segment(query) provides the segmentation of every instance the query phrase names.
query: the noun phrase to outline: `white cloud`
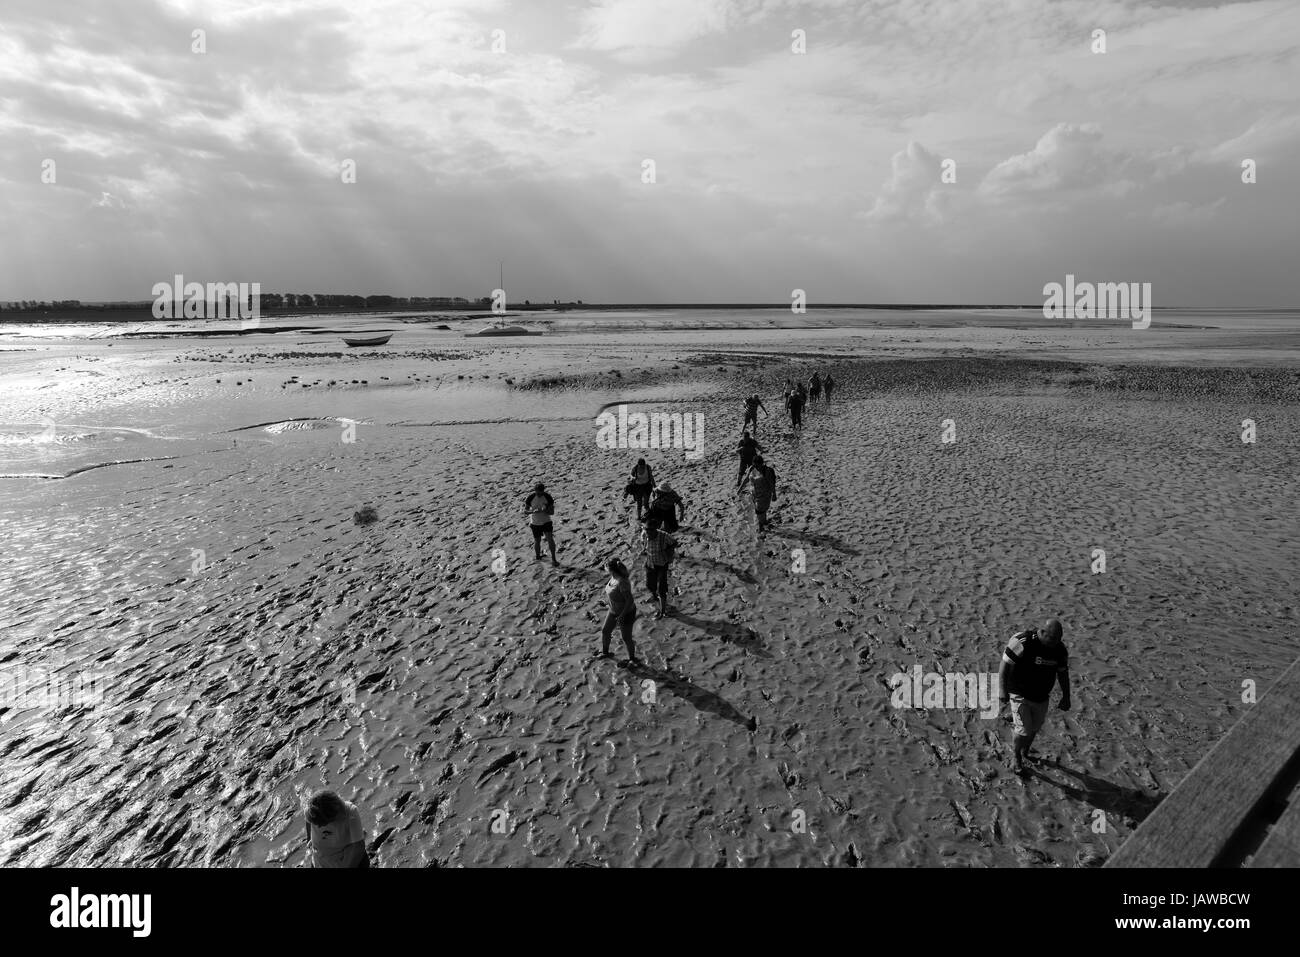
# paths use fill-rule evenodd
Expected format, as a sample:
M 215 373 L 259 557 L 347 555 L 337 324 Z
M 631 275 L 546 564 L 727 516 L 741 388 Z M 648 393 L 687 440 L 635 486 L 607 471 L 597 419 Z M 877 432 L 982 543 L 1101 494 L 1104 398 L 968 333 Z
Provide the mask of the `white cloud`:
M 582 31 L 576 46 L 613 53 L 630 60 L 644 62 L 674 54 L 687 44 L 702 37 L 721 32 L 726 28 L 731 5 L 727 0 L 599 0 L 595 5 L 583 13 L 580 20 Z
M 916 219 L 936 221 L 942 218 L 943 195 L 954 185 L 941 183 L 942 158 L 915 142 L 909 142 L 906 149 L 895 154 L 892 159 L 890 177 L 876 196 L 872 207 L 866 214 L 865 219 L 885 222 Z
M 1125 164 L 1125 158 L 1102 147 L 1103 132 L 1098 125 L 1061 123 L 1042 135 L 1032 150 L 1011 157 L 1001 162 L 988 173 L 981 185 L 983 191 L 994 194 L 1043 192 L 1090 188 L 1114 183 Z

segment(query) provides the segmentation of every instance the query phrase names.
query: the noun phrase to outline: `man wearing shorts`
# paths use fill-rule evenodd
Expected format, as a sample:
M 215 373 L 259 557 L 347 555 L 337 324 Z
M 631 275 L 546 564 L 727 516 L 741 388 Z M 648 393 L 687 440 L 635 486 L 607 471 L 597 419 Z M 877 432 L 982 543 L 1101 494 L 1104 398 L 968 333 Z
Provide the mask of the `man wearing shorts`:
M 542 560 L 541 541 L 544 535 L 548 543 L 553 567 L 557 565 L 552 519 L 554 511 L 554 503 L 552 497 L 546 491 L 543 483 L 539 482 L 535 485 L 533 493 L 526 498 L 524 511 L 528 514 L 533 536 L 536 560 Z
M 1013 768 L 1018 776 L 1026 773 L 1024 761 L 1032 758 L 1030 752 L 1034 739 L 1043 726 L 1048 712 L 1050 692 L 1058 680 L 1063 694 L 1057 707 L 1061 710 L 1070 710 L 1070 690 L 1068 668 L 1068 652 L 1062 640 L 1062 626 L 1058 619 L 1049 619 L 1041 631 L 1031 629 L 1014 634 L 1004 651 L 999 673 L 1002 704 L 1010 703 L 1013 722 L 1014 747 Z

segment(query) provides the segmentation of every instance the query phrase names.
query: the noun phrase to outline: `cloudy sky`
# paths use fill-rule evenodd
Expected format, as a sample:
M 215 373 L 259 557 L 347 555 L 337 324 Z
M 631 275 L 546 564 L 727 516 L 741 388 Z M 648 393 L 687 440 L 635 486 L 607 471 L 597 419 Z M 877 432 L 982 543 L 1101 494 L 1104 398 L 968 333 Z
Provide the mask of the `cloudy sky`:
M 149 299 L 151 285 L 178 272 L 195 281 L 260 281 L 264 291 L 486 296 L 504 259 L 510 300 L 789 302 L 792 288 L 805 288 L 810 302 L 1041 302 L 1043 284 L 1065 278 L 1151 282 L 1156 305 L 1296 305 L 1300 219 L 1300 4 L 1295 0 L 809 0 L 2 0 L 0 29 L 0 299 Z M 1242 183 L 1242 160 L 1255 160 L 1258 183 Z M 343 161 L 356 162 L 356 183 L 342 182 Z M 1095 29 L 1105 30 L 1106 53 L 1092 53 Z M 794 30 L 806 35 L 806 54 L 792 52 Z M 192 52 L 197 29 L 206 31 L 206 53 Z M 945 160 L 953 160 L 956 182 L 941 182 Z M 644 160 L 654 160 L 655 183 L 643 182 Z

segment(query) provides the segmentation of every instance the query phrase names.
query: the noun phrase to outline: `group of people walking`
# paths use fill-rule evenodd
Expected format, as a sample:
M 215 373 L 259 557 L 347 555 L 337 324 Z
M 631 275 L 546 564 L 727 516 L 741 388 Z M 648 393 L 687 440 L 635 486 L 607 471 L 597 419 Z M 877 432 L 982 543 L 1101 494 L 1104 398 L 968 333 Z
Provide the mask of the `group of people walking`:
M 829 407 L 835 385 L 834 378 L 828 373 L 824 378 L 816 371 L 806 385 L 802 381 L 788 380 L 782 396 L 785 408 L 790 417 L 792 429 L 801 430 L 804 411 L 814 408 L 822 400 Z M 766 417 L 768 412 L 759 395 L 753 394 L 745 399 L 744 416 L 742 432 L 748 431 L 752 427 L 754 436 L 758 433 L 758 413 L 760 409 Z
M 1009 708 L 1013 723 L 1012 764 L 1017 774 L 1028 775 L 1027 765 L 1039 761 L 1032 744 L 1047 719 L 1049 694 L 1058 682 L 1062 693 L 1058 707 L 1066 712 L 1071 708 L 1068 658 L 1059 619 L 1049 619 L 1041 629 L 1028 629 L 1014 634 L 1003 651 L 999 675 L 1000 703 Z M 659 620 L 669 614 L 670 569 L 680 543 L 675 534 L 685 516 L 686 504 L 668 481 L 656 482 L 651 466 L 641 457 L 632 469 L 624 488 L 624 497 L 634 501 L 645 565 L 645 583 Z M 313 795 L 304 810 L 309 865 L 318 868 L 364 868 L 372 866 L 357 806 L 326 790 Z M 740 461 L 735 483 L 738 492 L 751 492 L 760 535 L 770 526 L 767 514 L 777 492 L 777 472 L 764 458 L 764 448 L 757 440 L 758 411 L 768 414 L 758 394 L 745 398 L 742 431 L 736 450 Z M 609 658 L 613 634 L 618 630 L 627 657 L 618 664 L 629 668 L 640 665 L 633 631 L 638 612 L 629 569 L 620 559 L 611 557 L 603 565 L 609 577 L 603 591 L 607 610 L 601 633 L 601 649 L 596 658 Z M 536 560 L 544 558 L 540 544 L 546 540 L 553 565 L 558 565 L 553 526 L 556 502 L 540 481 L 525 498 L 524 507 L 532 533 Z M 834 388 L 833 377 L 814 374 L 806 385 L 788 380 L 783 397 L 794 430 L 801 430 L 803 410 L 823 402 L 829 406 Z
M 741 437 L 736 448 L 739 459 L 739 469 L 737 475 L 737 490 L 742 491 L 748 486 L 752 496 L 758 529 L 761 535 L 769 527 L 768 512 L 777 494 L 777 476 L 774 468 L 763 457 L 764 448 L 757 442 L 758 414 L 760 409 L 766 417 L 768 411 L 756 393 L 745 400 Z M 782 397 L 794 431 L 802 431 L 803 411 L 822 401 L 829 407 L 835 384 L 833 378 L 829 373 L 823 378 L 819 372 L 814 372 L 806 386 L 802 381 L 787 380 Z
M 636 520 L 643 525 L 640 538 L 645 567 L 645 581 L 658 619 L 669 615 L 670 569 L 679 544 L 676 534 L 685 515 L 686 504 L 668 481 L 656 482 L 652 467 L 641 457 L 631 470 L 623 490 L 623 498 L 631 498 L 636 508 Z M 764 447 L 757 441 L 758 413 L 769 414 L 759 395 L 755 394 L 744 399 L 744 421 L 736 451 L 740 459 L 736 482 L 737 493 L 750 492 L 760 535 L 770 527 L 768 513 L 777 494 L 778 480 L 775 468 L 763 458 Z M 609 577 L 604 592 L 607 611 L 602 630 L 601 651 L 597 657 L 609 657 L 613 631 L 618 630 L 628 657 L 619 664 L 628 667 L 639 663 L 633 633 L 638 613 L 629 570 L 621 560 L 610 557 L 603 566 Z M 548 543 L 552 565 L 558 565 L 553 527 L 554 499 L 540 481 L 524 499 L 524 512 L 528 515 L 536 559 L 542 560 L 541 542 Z M 815 372 L 807 384 L 788 379 L 783 397 L 794 430 L 802 429 L 802 411 L 811 403 L 823 401 L 829 405 L 834 386 L 833 377 Z

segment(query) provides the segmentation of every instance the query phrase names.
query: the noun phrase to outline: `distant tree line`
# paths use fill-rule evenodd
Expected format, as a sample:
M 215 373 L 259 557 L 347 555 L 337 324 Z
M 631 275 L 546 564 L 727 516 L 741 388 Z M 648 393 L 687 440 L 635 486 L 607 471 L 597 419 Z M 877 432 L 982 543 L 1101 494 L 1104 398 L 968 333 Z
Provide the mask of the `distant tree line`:
M 25 300 L 21 301 L 0 302 L 0 311 L 47 311 L 60 309 L 87 308 L 78 300 L 46 301 Z
M 261 298 L 261 309 L 266 312 L 279 309 L 292 310 L 334 310 L 418 308 L 443 305 L 468 305 L 470 301 L 462 297 L 397 297 L 386 295 L 360 296 L 352 295 L 270 293 L 262 293 Z
M 261 293 L 259 311 L 263 314 L 339 311 L 388 310 L 396 311 L 444 308 L 459 309 L 473 307 L 490 308 L 493 300 L 487 296 L 472 300 L 461 297 L 399 297 L 384 295 L 371 296 L 293 293 Z M 153 300 L 89 303 L 78 300 L 61 300 L 51 301 L 22 300 L 0 302 L 0 314 L 9 314 L 16 318 L 17 314 L 40 315 L 47 321 L 141 321 L 153 312 Z M 235 317 L 237 302 L 232 298 L 226 304 L 226 315 Z M 576 303 L 553 300 L 552 306 L 571 306 Z M 530 300 L 524 300 L 523 307 L 534 308 Z M 545 304 L 538 304 L 537 308 L 550 308 Z M 577 300 L 576 305 L 581 306 L 583 301 Z
M 471 301 L 463 297 L 398 297 L 386 295 L 361 296 L 351 295 L 272 293 L 262 293 L 260 297 L 261 311 L 294 310 L 322 310 L 393 309 L 462 305 L 469 305 Z M 0 312 L 48 312 L 72 309 L 94 311 L 136 310 L 151 305 L 152 300 L 87 304 L 77 300 L 44 301 L 22 300 L 0 303 Z M 482 297 L 477 303 L 490 303 L 490 297 Z

